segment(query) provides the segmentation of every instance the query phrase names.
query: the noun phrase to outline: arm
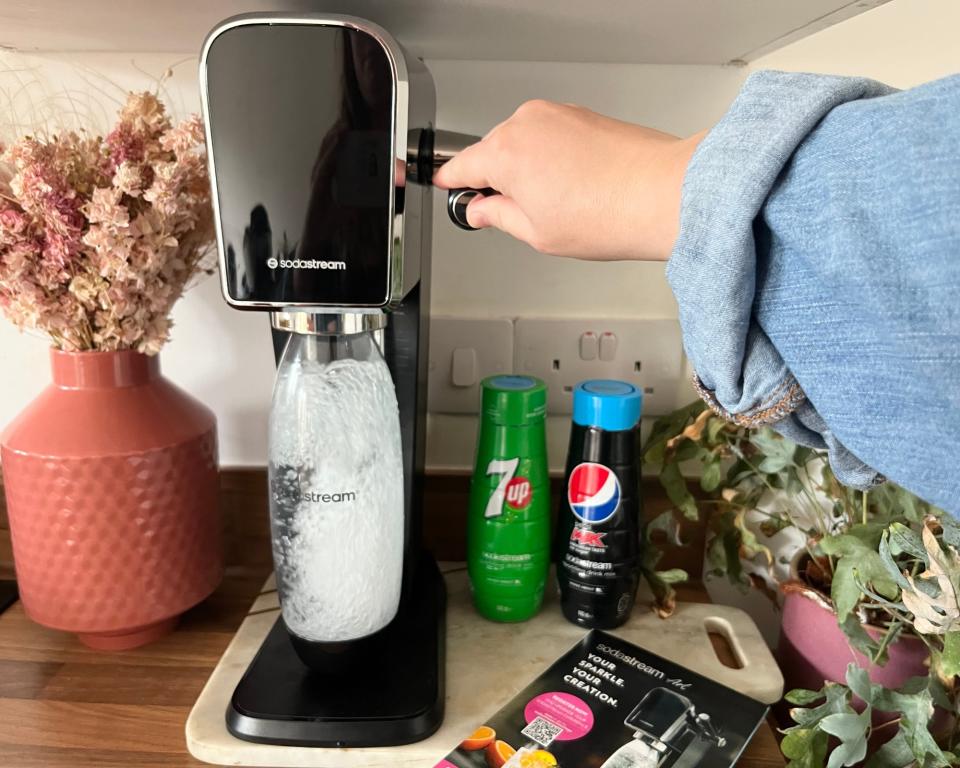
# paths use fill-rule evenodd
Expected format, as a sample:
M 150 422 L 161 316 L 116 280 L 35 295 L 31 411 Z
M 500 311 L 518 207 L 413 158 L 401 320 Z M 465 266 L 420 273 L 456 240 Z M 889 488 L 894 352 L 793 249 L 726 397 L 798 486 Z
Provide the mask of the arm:
M 496 227 L 547 254 L 601 260 L 625 259 L 666 260 L 678 232 L 681 187 L 685 169 L 703 134 L 684 139 L 644 127 L 615 120 L 580 107 L 543 101 L 528 101 L 478 143 L 466 149 L 436 172 L 433 183 L 442 188 L 467 187 L 496 189 L 502 194 L 472 200 L 467 209 L 468 222 L 475 227 Z
M 725 118 L 708 134 L 682 139 L 612 121 L 580 109 L 537 102 L 523 109 L 437 174 L 440 186 L 492 186 L 505 194 L 472 202 L 467 214 L 476 226 L 497 226 L 545 252 L 587 258 L 669 259 L 668 276 L 679 303 L 685 348 L 697 373 L 698 389 L 715 410 L 742 424 L 772 426 L 801 443 L 828 450 L 836 474 L 843 482 L 865 488 L 882 480 L 882 471 L 926 498 L 956 512 L 960 506 L 960 477 L 953 466 L 960 437 L 960 280 L 960 188 L 958 115 L 960 82 L 955 78 L 902 94 L 869 80 L 766 72 L 751 76 Z
M 752 76 L 728 113 L 697 150 L 687 172 L 679 237 L 667 273 L 680 305 L 685 344 L 709 403 L 744 424 L 767 423 L 800 442 L 827 449 L 839 479 L 862 488 L 881 480 L 877 470 L 951 512 L 960 513 L 960 482 L 955 466 L 960 447 L 960 120 L 960 78 L 948 78 L 900 94 L 867 80 L 769 72 Z

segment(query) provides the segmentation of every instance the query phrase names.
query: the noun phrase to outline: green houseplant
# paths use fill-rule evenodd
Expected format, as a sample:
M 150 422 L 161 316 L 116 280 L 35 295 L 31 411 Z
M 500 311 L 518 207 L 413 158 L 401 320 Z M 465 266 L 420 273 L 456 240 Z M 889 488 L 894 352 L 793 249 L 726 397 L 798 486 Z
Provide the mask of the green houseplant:
M 960 524 L 891 482 L 863 494 L 838 483 L 821 453 L 797 445 L 766 428 L 750 429 L 723 420 L 697 401 L 657 421 L 644 449 L 644 461 L 655 469 L 673 507 L 650 524 L 651 538 L 664 534 L 678 542 L 683 521 L 703 521 L 708 528 L 707 561 L 710 573 L 742 585 L 776 583 L 784 593 L 804 594 L 830 612 L 845 641 L 846 659 L 855 650 L 858 661 L 817 690 L 801 689 L 787 693 L 793 725 L 785 730 L 782 747 L 790 766 L 809 768 L 847 766 L 862 763 L 870 752 L 869 766 L 941 766 L 959 764 L 953 753 L 958 737 L 955 716 L 959 697 L 955 677 L 960 671 Z M 877 681 L 891 654 L 906 642 L 918 645 L 925 660 L 919 674 L 889 686 Z M 672 609 L 672 585 L 683 575 L 656 571 L 657 549 L 651 546 L 645 572 L 664 615 Z M 799 550 L 788 578 L 776 575 L 779 556 L 770 545 L 770 539 L 783 531 L 793 531 Z M 687 461 L 700 468 L 699 493 L 693 493 L 681 469 Z

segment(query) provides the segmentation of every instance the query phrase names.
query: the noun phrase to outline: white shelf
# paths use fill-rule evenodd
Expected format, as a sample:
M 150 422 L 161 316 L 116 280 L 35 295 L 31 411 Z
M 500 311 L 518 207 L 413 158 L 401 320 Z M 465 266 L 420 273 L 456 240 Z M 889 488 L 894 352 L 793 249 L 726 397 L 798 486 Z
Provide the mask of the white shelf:
M 346 13 L 368 18 L 387 28 L 414 53 L 426 59 L 589 62 L 660 64 L 723 64 L 747 61 L 877 6 L 888 0 L 629 0 L 342 0 L 333 2 L 215 0 L 5 0 L 0 7 L 0 45 L 25 51 L 146 52 L 196 54 L 207 31 L 222 19 L 241 12 L 313 10 Z

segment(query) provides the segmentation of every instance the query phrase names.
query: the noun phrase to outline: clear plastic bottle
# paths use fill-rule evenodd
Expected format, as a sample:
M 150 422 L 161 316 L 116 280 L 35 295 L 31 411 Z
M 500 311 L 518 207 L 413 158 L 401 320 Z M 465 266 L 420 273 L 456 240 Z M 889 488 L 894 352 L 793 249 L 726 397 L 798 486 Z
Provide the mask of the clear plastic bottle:
M 656 750 L 650 746 L 643 740 L 638 737 L 622 746 L 604 762 L 602 768 L 657 768 L 662 752 Z
M 389 624 L 397 612 L 401 592 L 404 546 L 404 501 L 401 441 L 397 399 L 390 373 L 371 332 L 343 335 L 291 334 L 278 368 L 269 426 L 269 474 L 271 525 L 274 561 L 283 618 L 289 632 L 298 639 L 315 643 L 343 643 L 371 635 Z

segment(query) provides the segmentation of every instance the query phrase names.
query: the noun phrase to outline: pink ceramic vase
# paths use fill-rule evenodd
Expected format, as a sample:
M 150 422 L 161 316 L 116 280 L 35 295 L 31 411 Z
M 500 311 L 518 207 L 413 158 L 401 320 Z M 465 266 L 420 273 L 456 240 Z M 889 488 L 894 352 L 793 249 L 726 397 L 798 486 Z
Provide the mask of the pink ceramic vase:
M 24 608 L 33 620 L 48 627 L 77 633 L 81 641 L 94 648 L 120 650 L 145 644 L 173 629 L 179 615 L 211 594 L 222 577 L 222 550 L 218 503 L 216 424 L 213 412 L 162 377 L 158 359 L 130 351 L 68 353 L 52 350 L 53 382 L 7 428 L 0 439 L 0 453 L 18 584 Z

